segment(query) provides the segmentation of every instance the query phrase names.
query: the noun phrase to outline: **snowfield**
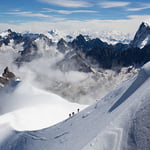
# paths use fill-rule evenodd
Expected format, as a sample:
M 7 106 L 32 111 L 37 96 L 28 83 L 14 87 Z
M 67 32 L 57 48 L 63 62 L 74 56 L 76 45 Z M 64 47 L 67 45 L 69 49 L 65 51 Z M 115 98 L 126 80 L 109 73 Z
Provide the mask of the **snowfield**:
M 21 124 L 21 126 L 14 126 L 10 124 L 12 123 L 6 121 L 4 127 L 1 123 L 1 132 L 4 131 L 8 134 L 1 141 L 0 150 L 148 150 L 150 147 L 150 122 L 149 118 L 150 110 L 150 85 L 150 62 L 145 65 L 141 69 L 138 75 L 124 82 L 115 90 L 110 93 L 102 99 L 98 101 L 94 104 L 88 107 L 82 111 L 69 118 L 70 117 L 65 116 L 67 119 L 55 125 L 41 130 L 31 131 L 17 131 L 17 129 L 26 130 L 20 122 L 17 125 Z M 71 110 L 70 106 L 74 106 L 71 108 L 76 108 L 80 106 L 69 103 L 66 107 Z M 18 122 L 21 118 L 23 122 L 24 115 L 19 112 Z M 59 98 L 58 100 L 62 105 L 67 102 Z M 13 113 L 18 114 L 16 110 L 12 112 L 8 113 L 8 115 L 13 115 Z M 25 111 L 25 114 L 30 114 L 34 116 L 31 111 Z M 33 90 L 36 94 L 36 98 L 40 97 L 40 91 L 38 91 L 39 95 Z M 47 122 L 51 121 L 51 117 L 47 117 Z M 55 113 L 49 115 L 55 118 Z M 29 121 L 32 121 L 29 116 L 24 118 L 27 119 L 29 117 Z M 43 113 L 42 104 L 41 106 L 41 113 Z M 58 102 L 52 100 L 52 104 Z M 55 98 L 56 95 L 51 95 Z M 44 100 L 48 95 L 42 99 Z M 30 108 L 29 110 L 34 110 Z
M 77 113 L 77 109 L 81 110 L 87 106 L 85 105 L 80 105 L 75 103 L 71 103 L 55 94 L 47 92 L 43 90 L 36 88 L 32 85 L 23 83 L 20 83 L 20 84 L 15 91 L 16 92 L 10 93 L 2 93 L 5 90 L 1 91 L 1 93 L 2 99 L 0 101 L 3 107 L 0 112 L 2 114 L 4 114 L 0 116 L 0 123 L 1 125 L 5 124 L 9 124 L 9 126 L 18 131 L 30 131 L 37 130 L 52 126 L 53 125 L 68 118 L 69 117 L 69 113 L 73 113 L 71 112 Z M 8 87 L 7 90 L 8 92 Z

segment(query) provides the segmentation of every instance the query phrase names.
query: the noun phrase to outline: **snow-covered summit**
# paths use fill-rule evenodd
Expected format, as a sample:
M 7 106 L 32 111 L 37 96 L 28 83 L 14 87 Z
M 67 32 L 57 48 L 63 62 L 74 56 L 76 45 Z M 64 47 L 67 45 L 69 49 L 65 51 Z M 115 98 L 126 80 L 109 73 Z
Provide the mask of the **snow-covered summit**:
M 117 31 L 103 31 L 99 32 L 95 31 L 95 32 L 82 31 L 66 32 L 60 30 L 54 29 L 49 31 L 48 31 L 44 33 L 47 37 L 51 38 L 53 41 L 57 42 L 62 38 L 67 41 L 70 41 L 74 39 L 79 35 L 81 34 L 86 38 L 88 39 L 99 38 L 103 41 L 108 43 L 109 44 L 115 44 L 119 42 L 121 43 L 128 44 L 131 40 L 132 39 L 130 34 L 125 34 L 121 32 Z
M 9 33 L 7 32 L 9 31 L 3 31 L 5 32 L 1 32 L 0 35 L 3 39 L 6 35 L 7 37 Z
M 0 35 L 3 39 L 4 38 L 8 36 L 8 35 L 12 33 L 11 29 L 7 29 L 9 30 L 3 31 L 1 32 Z
M 148 21 L 144 22 L 143 21 L 139 28 L 135 35 L 135 36 L 132 42 L 131 43 L 132 48 L 133 47 L 137 47 L 141 49 L 150 44 L 150 22 Z
M 145 25 L 146 26 L 150 26 L 150 19 L 148 19 L 143 22 Z

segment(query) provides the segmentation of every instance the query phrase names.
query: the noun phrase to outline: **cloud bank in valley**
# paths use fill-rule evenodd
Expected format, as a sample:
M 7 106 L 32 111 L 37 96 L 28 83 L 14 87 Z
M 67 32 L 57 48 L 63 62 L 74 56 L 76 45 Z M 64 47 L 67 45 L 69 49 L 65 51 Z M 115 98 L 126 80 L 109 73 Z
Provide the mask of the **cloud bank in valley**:
M 65 119 L 69 118 L 69 113 L 75 112 L 76 114 L 78 107 L 80 110 L 85 109 L 86 105 L 81 105 L 76 103 L 72 103 L 59 96 L 55 94 L 50 91 L 49 92 L 42 89 L 44 87 L 48 84 L 53 84 L 53 80 L 61 79 L 61 81 L 76 82 L 84 79 L 85 75 L 80 74 L 76 73 L 69 73 L 67 76 L 60 71 L 53 69 L 53 65 L 59 60 L 61 59 L 61 55 L 54 57 L 53 53 L 50 49 L 50 54 L 46 53 L 43 57 L 35 60 L 29 63 L 25 63 L 19 68 L 14 64 L 14 60 L 16 59 L 18 55 L 17 51 L 10 49 L 4 51 L 0 51 L 0 73 L 2 74 L 4 67 L 8 66 L 10 70 L 14 72 L 16 76 L 20 77 L 21 81 L 12 93 L 8 88 L 7 93 L 0 91 L 1 98 L 0 101 L 1 106 L 0 107 L 0 126 L 4 126 L 3 131 L 0 130 L 1 135 L 0 142 L 1 142 L 8 136 L 12 133 L 12 128 L 16 130 L 22 131 L 27 130 L 36 130 L 45 128 L 53 125 Z M 54 52 L 56 50 L 53 48 Z M 43 80 L 44 82 L 40 84 Z

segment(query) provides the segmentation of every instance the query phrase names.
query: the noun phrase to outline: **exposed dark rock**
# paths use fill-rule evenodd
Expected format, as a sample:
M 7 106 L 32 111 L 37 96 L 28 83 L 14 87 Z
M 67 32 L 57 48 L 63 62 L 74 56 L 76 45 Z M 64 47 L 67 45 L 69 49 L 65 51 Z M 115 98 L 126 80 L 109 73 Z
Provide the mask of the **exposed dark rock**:
M 57 49 L 62 53 L 64 53 L 69 49 L 70 49 L 67 42 L 62 38 L 58 41 L 57 45 Z
M 137 32 L 136 33 L 134 38 L 130 45 L 130 46 L 134 48 L 138 47 L 139 48 L 143 48 L 145 46 L 150 44 L 150 26 L 146 23 L 143 22 L 140 26 Z
M 0 87 L 2 87 L 6 85 L 11 81 L 16 79 L 16 77 L 14 73 L 9 71 L 8 67 L 7 66 L 4 70 L 4 72 L 3 72 L 1 77 L 0 75 Z
M 15 74 L 9 71 L 9 70 L 7 66 L 4 70 L 3 74 L 1 75 L 4 77 L 8 79 L 14 79 L 15 78 Z
M 77 66 L 77 70 L 84 71 L 90 70 L 91 69 L 87 69 L 87 65 L 84 65 L 88 63 L 88 67 L 95 65 L 101 68 L 107 69 L 111 69 L 112 67 L 133 66 L 140 66 L 150 60 L 150 43 L 148 38 L 145 44 L 141 49 L 141 44 L 145 39 L 150 37 L 150 28 L 148 24 L 144 23 L 142 23 L 139 28 L 139 29 L 136 34 L 133 41 L 129 45 L 120 43 L 118 43 L 115 45 L 110 45 L 105 42 L 102 41 L 98 38 L 94 39 L 90 39 L 87 35 L 87 37 L 81 34 L 75 38 L 72 42 L 67 42 L 63 39 L 61 39 L 56 43 L 54 43 L 57 44 L 57 50 L 62 53 L 64 54 L 64 58 L 61 62 L 57 64 L 59 68 L 59 64 L 62 68 L 65 68 L 61 70 L 69 70 L 66 68 L 70 68 L 71 70 L 75 70 L 75 66 Z M 43 45 L 43 49 L 46 49 L 46 46 L 53 46 L 54 44 L 48 37 L 42 34 L 23 34 L 16 33 L 12 31 L 9 28 L 8 32 L 9 34 L 5 38 L 1 37 L 0 38 L 0 46 L 3 44 L 7 46 L 12 38 L 14 42 L 14 44 L 18 44 L 23 42 L 23 49 L 20 53 L 20 55 L 16 60 L 17 63 L 21 63 L 25 61 L 31 61 L 34 59 L 42 56 L 39 51 L 38 42 L 42 41 L 45 45 L 45 48 Z M 76 54 L 73 57 L 72 54 Z M 74 67 L 73 65 L 74 63 L 75 65 Z M 78 58 L 83 58 L 81 59 Z

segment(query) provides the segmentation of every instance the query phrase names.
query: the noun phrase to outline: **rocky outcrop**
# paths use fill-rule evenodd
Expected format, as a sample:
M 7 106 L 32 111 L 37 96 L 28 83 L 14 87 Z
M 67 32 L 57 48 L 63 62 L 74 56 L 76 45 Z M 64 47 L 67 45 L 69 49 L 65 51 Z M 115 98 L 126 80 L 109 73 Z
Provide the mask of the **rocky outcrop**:
M 69 47 L 67 42 L 62 38 L 58 41 L 57 45 L 57 49 L 62 53 L 66 53 L 65 52 L 70 49 L 70 47 Z
M 16 77 L 14 73 L 9 71 L 8 67 L 7 66 L 4 70 L 4 72 L 3 72 L 1 77 L 0 75 L 0 87 L 4 87 L 6 85 L 11 81 L 16 79 Z
M 140 25 L 140 26 L 137 32 L 136 33 L 134 38 L 130 45 L 131 47 L 136 48 L 137 47 L 141 49 L 142 47 L 143 49 L 145 45 L 146 46 L 150 44 L 150 25 L 148 23 L 144 22 Z

